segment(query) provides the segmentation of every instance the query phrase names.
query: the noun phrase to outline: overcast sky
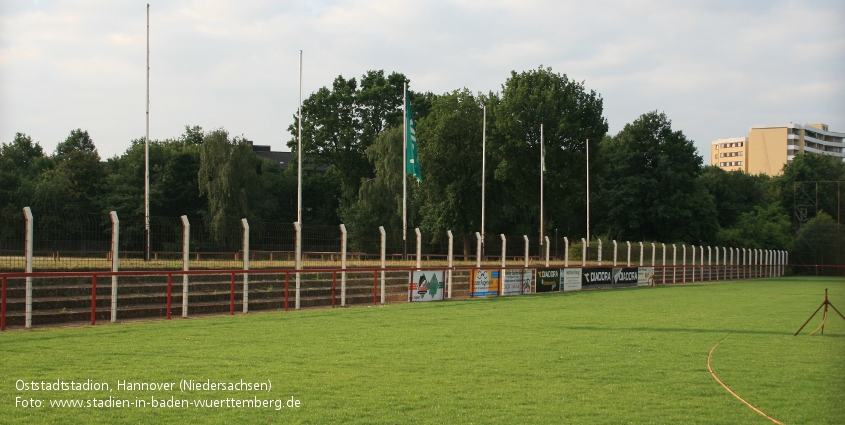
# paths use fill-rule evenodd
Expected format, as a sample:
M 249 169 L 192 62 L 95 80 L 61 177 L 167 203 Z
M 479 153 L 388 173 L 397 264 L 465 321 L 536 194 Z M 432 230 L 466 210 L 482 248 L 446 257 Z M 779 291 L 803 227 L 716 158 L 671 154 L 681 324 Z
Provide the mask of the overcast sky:
M 221 127 L 276 150 L 287 150 L 288 128 L 298 105 L 298 54 L 304 50 L 303 89 L 305 97 L 338 76 L 357 77 L 372 69 L 401 72 L 411 80 L 412 90 L 442 93 L 465 87 L 475 92 L 499 91 L 510 73 L 549 66 L 599 93 L 604 100 L 604 114 L 613 135 L 646 111 L 663 111 L 696 145 L 707 163 L 712 139 L 746 136 L 751 125 L 824 122 L 834 131 L 845 132 L 845 1 L 556 1 L 552 0 L 364 1 L 183 0 L 150 2 L 151 139 L 179 137 L 187 124 L 209 130 Z M 73 128 L 88 130 L 103 159 L 124 153 L 132 139 L 144 137 L 145 126 L 146 3 L 110 0 L 0 1 L 0 142 L 11 143 L 16 132 L 26 133 L 51 153 Z

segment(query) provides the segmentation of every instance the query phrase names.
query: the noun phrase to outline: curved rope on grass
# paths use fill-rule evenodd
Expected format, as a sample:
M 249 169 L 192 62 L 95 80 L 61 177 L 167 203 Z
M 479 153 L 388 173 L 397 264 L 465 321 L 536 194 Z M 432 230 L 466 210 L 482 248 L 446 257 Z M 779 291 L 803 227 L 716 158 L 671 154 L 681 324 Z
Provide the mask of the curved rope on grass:
M 783 423 L 771 417 L 746 401 L 732 390 L 725 384 L 721 380 L 714 372 L 711 366 L 711 358 L 713 353 L 716 348 L 722 341 L 720 340 L 711 349 L 708 355 L 707 362 L 708 369 L 712 377 L 731 394 L 736 398 L 759 414 L 763 416 L 771 421 L 776 424 L 783 425 Z
M 827 318 L 827 309 L 826 306 L 823 315 L 823 319 L 820 326 L 814 331 L 813 332 L 808 335 L 811 336 L 823 329 L 825 325 Z

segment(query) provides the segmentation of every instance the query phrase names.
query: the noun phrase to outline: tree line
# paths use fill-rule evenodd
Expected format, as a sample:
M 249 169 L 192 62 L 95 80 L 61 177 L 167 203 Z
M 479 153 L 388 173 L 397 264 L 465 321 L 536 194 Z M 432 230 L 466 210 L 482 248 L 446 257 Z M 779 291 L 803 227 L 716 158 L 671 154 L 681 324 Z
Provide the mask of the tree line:
M 442 94 L 409 90 L 417 126 L 423 181 L 409 180 L 409 228 L 419 227 L 435 241 L 451 229 L 466 250 L 481 227 L 482 139 L 486 138 L 486 233 L 540 236 L 540 178 L 544 174 L 544 235 L 578 238 L 586 236 L 587 144 L 589 139 L 591 187 L 591 234 L 621 240 L 648 240 L 792 250 L 803 237 L 792 219 L 795 182 L 845 180 L 845 164 L 833 157 L 800 154 L 776 177 L 729 172 L 704 163 L 690 140 L 662 112 L 646 112 L 615 135 L 608 135 L 602 97 L 579 82 L 543 66 L 522 73 L 512 72 L 498 92 L 474 93 L 465 88 Z M 344 222 L 351 232 L 383 226 L 392 233 L 401 232 L 402 190 L 402 120 L 403 84 L 411 82 L 404 74 L 369 71 L 357 79 L 340 76 L 305 99 L 302 106 L 303 170 L 303 220 L 306 225 L 336 225 Z M 297 163 L 284 168 L 255 155 L 247 137 L 230 135 L 225 129 L 206 130 L 188 125 L 181 136 L 150 142 L 150 210 L 152 216 L 190 216 L 216 224 L 245 217 L 252 221 L 294 222 L 297 208 Z M 144 215 L 144 139 L 133 139 L 123 154 L 102 161 L 88 131 L 76 129 L 49 154 L 27 134 L 17 133 L 13 141 L 0 145 L 0 215 L 17 215 L 24 205 L 43 212 L 117 212 L 121 216 Z M 838 211 L 813 213 L 811 229 L 836 223 Z M 289 126 L 291 151 L 297 152 L 298 117 L 294 115 Z

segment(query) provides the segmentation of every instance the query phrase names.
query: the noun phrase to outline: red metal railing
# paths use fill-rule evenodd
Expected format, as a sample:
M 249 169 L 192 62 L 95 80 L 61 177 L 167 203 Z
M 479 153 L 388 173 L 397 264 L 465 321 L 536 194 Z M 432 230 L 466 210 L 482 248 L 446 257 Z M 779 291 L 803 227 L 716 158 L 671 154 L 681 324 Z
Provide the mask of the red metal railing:
M 296 270 L 291 269 L 223 270 L 153 271 L 121 271 L 117 272 L 103 271 L 49 272 L 35 272 L 31 273 L 19 272 L 0 273 L 2 280 L 2 288 L 0 288 L 0 330 L 6 329 L 7 296 L 8 278 L 43 278 L 90 277 L 92 286 L 91 299 L 91 325 L 96 324 L 97 281 L 98 277 L 119 276 L 167 276 L 166 318 L 171 319 L 172 299 L 172 283 L 173 275 L 230 275 L 229 314 L 233 315 L 235 310 L 236 274 L 285 274 L 284 311 L 289 311 L 290 274 L 332 273 L 331 300 L 332 307 L 336 307 L 336 280 L 338 272 L 362 273 L 373 272 L 373 304 L 378 304 L 378 272 L 382 271 L 393 272 L 467 270 L 478 269 L 474 267 L 464 266 L 462 267 L 427 267 L 373 268 L 337 269 L 318 269 Z M 743 266 L 736 265 L 732 267 L 748 267 L 747 278 L 765 277 L 768 269 L 758 269 L 764 266 Z M 791 264 L 780 267 L 814 267 L 818 276 L 819 268 L 829 268 L 840 269 L 845 273 L 845 266 Z M 537 266 L 521 267 L 481 267 L 481 269 L 499 269 L 502 273 L 506 270 L 522 270 L 522 279 L 523 283 L 525 270 L 538 268 Z M 667 276 L 667 269 L 679 269 L 681 265 L 649 266 L 657 270 L 663 270 L 662 276 Z M 713 265 L 716 269 L 716 279 L 719 280 L 719 269 L 723 269 L 724 277 L 727 277 L 727 268 L 733 266 Z M 712 280 L 711 265 L 698 267 L 707 267 L 708 272 L 707 280 Z M 736 273 L 738 279 L 745 274 Z M 704 280 L 703 272 L 700 276 L 700 281 Z M 607 265 L 598 267 L 613 267 Z M 581 268 L 579 266 L 569 268 Z

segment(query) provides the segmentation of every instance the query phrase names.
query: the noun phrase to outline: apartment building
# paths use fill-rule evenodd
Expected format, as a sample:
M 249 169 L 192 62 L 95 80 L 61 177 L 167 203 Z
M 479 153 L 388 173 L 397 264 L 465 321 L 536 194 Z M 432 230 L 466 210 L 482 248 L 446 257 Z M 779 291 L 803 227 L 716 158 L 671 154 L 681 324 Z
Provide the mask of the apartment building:
M 801 125 L 791 123 L 787 125 L 759 126 L 750 127 L 748 137 L 721 139 L 711 142 L 710 163 L 729 171 L 740 170 L 750 174 L 764 173 L 772 176 L 780 174 L 784 166 L 792 161 L 797 153 L 806 152 L 829 155 L 845 159 L 845 133 L 830 131 L 826 124 L 809 124 Z

